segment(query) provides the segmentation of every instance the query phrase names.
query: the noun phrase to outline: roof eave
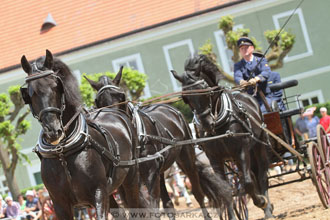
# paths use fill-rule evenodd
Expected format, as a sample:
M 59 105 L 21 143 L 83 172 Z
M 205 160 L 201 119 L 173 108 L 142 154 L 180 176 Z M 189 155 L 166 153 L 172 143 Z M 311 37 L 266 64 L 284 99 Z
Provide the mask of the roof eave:
M 162 22 L 152 25 L 148 26 L 128 32 L 124 33 L 104 39 L 87 44 L 67 50 L 65 50 L 54 54 L 57 56 L 63 55 L 83 49 L 101 44 L 110 41 L 118 39 L 132 35 L 145 31 L 175 22 L 193 17 L 204 14 L 221 9 L 235 5 L 245 2 L 250 1 L 252 0 L 237 0 L 235 1 L 230 2 L 214 7 L 210 8 L 200 11 L 186 15 Z M 21 64 L 16 64 L 11 66 L 10 66 L 0 69 L 0 73 L 2 73 L 19 68 Z

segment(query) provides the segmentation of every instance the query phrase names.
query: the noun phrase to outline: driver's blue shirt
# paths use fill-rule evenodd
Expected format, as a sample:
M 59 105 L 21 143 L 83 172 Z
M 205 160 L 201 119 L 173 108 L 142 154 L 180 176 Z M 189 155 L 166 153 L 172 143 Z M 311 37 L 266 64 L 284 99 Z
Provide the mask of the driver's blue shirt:
M 282 111 L 286 110 L 285 106 L 283 102 L 282 95 L 283 97 L 283 89 L 280 89 L 280 90 L 273 92 L 272 93 L 272 99 L 277 101 L 278 106 L 281 111 Z M 280 74 L 276 72 L 271 72 L 271 73 L 268 79 L 268 86 L 274 84 L 281 83 L 281 81 Z
M 236 84 L 239 84 L 241 80 L 243 80 L 247 81 L 257 76 L 260 78 L 260 82 L 258 84 L 258 88 L 261 89 L 264 94 L 267 101 L 270 106 L 273 99 L 272 94 L 268 86 L 268 80 L 271 74 L 271 70 L 266 59 L 261 57 L 254 56 L 252 61 L 251 62 L 247 62 L 247 61 L 243 59 L 238 62 L 234 64 L 234 79 Z M 267 111 L 261 99 L 257 93 L 256 97 L 259 103 L 262 112 L 267 112 Z M 251 95 L 254 93 L 253 88 L 249 88 L 248 87 L 247 92 Z

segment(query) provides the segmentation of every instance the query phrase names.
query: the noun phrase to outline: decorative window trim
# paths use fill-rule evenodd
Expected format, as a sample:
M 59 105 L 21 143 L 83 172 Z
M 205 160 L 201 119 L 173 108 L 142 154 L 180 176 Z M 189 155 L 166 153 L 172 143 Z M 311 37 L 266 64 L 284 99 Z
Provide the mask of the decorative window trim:
M 174 91 L 180 91 L 178 90 L 182 87 L 180 86 L 179 86 L 176 80 L 170 72 L 172 69 L 173 71 L 173 66 L 171 60 L 169 52 L 170 49 L 172 49 L 186 45 L 187 45 L 192 56 L 194 53 L 194 49 L 193 44 L 191 39 L 187 39 L 185 40 L 179 41 L 174 43 L 165 45 L 163 46 L 163 50 L 165 57 L 166 63 L 168 68 L 171 81 L 173 88 Z
M 309 99 L 313 97 L 317 97 L 319 102 L 319 103 L 323 103 L 324 101 L 324 97 L 322 91 L 323 90 L 317 90 L 313 91 L 306 93 L 300 95 L 299 100 L 300 106 L 304 106 L 303 105 L 301 100 L 305 99 Z M 299 107 L 298 104 L 297 107 Z
M 118 72 L 120 68 L 119 64 L 125 62 L 126 62 L 130 60 L 135 60 L 137 64 L 138 71 L 142 73 L 145 73 L 144 67 L 142 61 L 140 53 L 136 53 L 138 54 L 133 54 L 128 56 L 122 57 L 112 60 L 112 62 L 113 68 L 115 72 Z M 144 89 L 144 95 L 140 98 L 147 98 L 151 97 L 151 92 L 150 92 L 148 80 L 146 81 L 146 85 Z
M 221 30 L 219 30 L 214 32 L 214 36 L 216 41 L 216 44 L 218 48 L 218 51 L 221 62 L 222 67 L 225 72 L 233 76 L 233 72 L 230 70 L 230 66 L 229 59 L 227 56 L 226 50 L 228 49 L 227 45 L 223 43 L 221 37 L 224 37 L 224 32 Z M 235 25 L 232 30 L 236 30 L 244 27 L 243 24 L 238 24 L 240 25 Z
M 36 162 L 32 165 L 28 165 L 27 169 L 29 178 L 30 180 L 31 185 L 33 186 L 37 185 L 36 182 L 34 175 L 34 173 L 41 172 L 40 166 L 40 162 L 38 161 L 34 161 Z
M 295 13 L 298 17 L 300 23 L 304 38 L 307 50 L 306 52 L 298 54 L 292 56 L 288 56 L 288 55 L 284 58 L 284 62 L 289 62 L 313 55 L 313 52 L 310 40 L 308 33 L 307 28 L 303 14 L 303 13 L 301 8 L 299 8 L 295 11 L 294 15 Z M 291 11 L 288 11 L 273 15 L 273 21 L 276 29 L 280 29 L 279 19 L 284 17 L 288 17 L 292 14 L 294 10 L 289 10 Z

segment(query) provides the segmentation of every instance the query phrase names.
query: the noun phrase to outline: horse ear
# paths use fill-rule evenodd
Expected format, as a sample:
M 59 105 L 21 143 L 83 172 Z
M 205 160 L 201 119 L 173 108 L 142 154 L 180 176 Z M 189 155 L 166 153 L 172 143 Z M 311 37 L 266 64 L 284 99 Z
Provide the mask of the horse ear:
M 30 64 L 24 54 L 21 59 L 21 65 L 23 69 L 28 75 L 32 73 L 32 68 Z
M 201 62 L 203 61 L 199 61 L 198 64 L 198 65 L 194 73 L 194 75 L 199 77 L 201 72 L 201 64 L 202 66 Z
M 182 83 L 183 83 L 183 76 L 180 76 L 175 70 L 171 70 L 171 72 L 175 79 L 176 79 Z
M 119 85 L 122 75 L 123 66 L 121 66 L 116 76 L 113 80 L 112 82 L 117 86 L 119 86 Z
M 94 89 L 97 91 L 101 88 L 100 87 L 99 83 L 94 81 L 90 79 L 84 75 L 84 77 L 89 83 L 92 87 Z
M 52 69 L 53 67 L 54 62 L 53 60 L 53 56 L 51 52 L 47 49 L 46 52 L 46 56 L 44 64 L 44 68 L 45 67 L 48 69 Z

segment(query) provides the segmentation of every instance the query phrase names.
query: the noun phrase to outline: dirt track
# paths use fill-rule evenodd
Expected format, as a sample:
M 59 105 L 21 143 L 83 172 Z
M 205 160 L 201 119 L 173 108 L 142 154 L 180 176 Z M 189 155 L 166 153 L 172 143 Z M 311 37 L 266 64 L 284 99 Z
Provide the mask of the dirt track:
M 290 184 L 270 189 L 269 193 L 270 195 L 270 199 L 274 206 L 274 213 L 275 219 L 296 220 L 308 220 L 312 219 L 323 220 L 330 220 L 330 209 L 324 209 L 318 196 L 316 189 L 312 183 L 310 179 L 304 181 Z M 253 204 L 251 200 L 248 204 L 249 214 L 249 219 L 253 220 L 257 220 L 262 219 L 263 215 L 263 211 L 257 208 Z M 194 207 L 188 209 L 182 197 L 180 199 L 180 205 L 176 208 L 180 213 L 184 210 L 188 212 L 198 212 L 192 210 L 197 209 L 198 205 L 192 196 Z M 287 176 L 284 178 L 286 179 L 298 178 L 298 174 L 291 174 Z M 177 218 L 180 219 L 188 219 L 186 218 Z M 195 219 L 203 219 L 201 218 L 192 218 Z M 274 183 L 273 181 L 270 183 Z

